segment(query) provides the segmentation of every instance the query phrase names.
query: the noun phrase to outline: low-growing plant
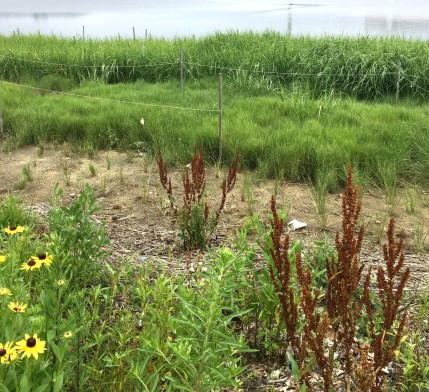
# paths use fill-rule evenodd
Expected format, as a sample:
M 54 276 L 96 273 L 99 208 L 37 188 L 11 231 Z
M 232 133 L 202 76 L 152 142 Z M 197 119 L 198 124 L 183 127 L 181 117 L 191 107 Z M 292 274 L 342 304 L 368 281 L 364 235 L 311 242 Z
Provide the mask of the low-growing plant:
M 159 146 L 157 160 L 159 171 L 160 181 L 167 194 L 172 212 L 178 215 L 179 219 L 180 235 L 185 249 L 194 249 L 203 248 L 210 243 L 213 234 L 219 222 L 220 216 L 225 206 L 226 197 L 232 190 L 235 184 L 237 175 L 239 155 L 237 155 L 233 164 L 229 169 L 227 177 L 223 181 L 221 189 L 222 193 L 218 208 L 213 213 L 210 209 L 205 192 L 206 181 L 205 176 L 204 158 L 201 145 L 199 153 L 195 147 L 190 167 L 186 168 L 182 176 L 183 190 L 183 204 L 180 208 L 176 206 L 171 179 L 168 176 L 167 168 Z
M 404 200 L 406 213 L 412 215 L 416 214 L 416 203 L 417 193 L 415 189 L 413 188 L 407 188 L 405 191 L 405 202 Z
M 92 279 L 99 276 L 103 265 L 96 261 L 101 261 L 106 254 L 105 246 L 108 242 L 107 235 L 103 224 L 98 224 L 90 218 L 99 208 L 97 204 L 96 197 L 93 191 L 87 184 L 84 190 L 80 193 L 76 201 L 69 206 L 60 205 L 63 194 L 63 190 L 57 185 L 54 191 L 54 197 L 53 201 L 55 208 L 50 211 L 49 218 L 49 223 L 50 231 L 54 233 L 51 242 L 56 254 L 68 254 L 70 258 L 69 272 L 72 276 L 76 276 L 76 283 L 82 287 L 95 283 Z
M 388 204 L 392 207 L 394 207 L 397 198 L 397 194 L 398 176 L 397 169 L 394 165 L 387 163 L 379 163 L 378 170 L 379 180 L 385 191 L 387 196 Z
M 412 227 L 412 247 L 416 253 L 421 253 L 422 251 L 423 253 L 426 248 L 426 239 L 427 235 L 425 231 L 425 227 L 424 222 L 422 217 L 417 217 L 417 216 L 413 218 Z
M 255 181 L 252 174 L 247 172 L 244 176 L 241 193 L 241 197 L 242 201 L 246 203 L 247 209 L 247 213 L 250 217 L 252 215 L 256 212 L 255 210 L 257 206 L 257 201 L 253 190 Z
M 15 183 L 14 181 L 13 188 L 15 190 L 24 190 L 27 186 L 28 181 L 27 181 L 25 177 L 21 176 Z
M 66 186 L 69 186 L 71 182 L 71 178 L 70 167 L 67 159 L 61 159 L 61 165 L 63 172 L 63 178 Z
M 33 175 L 30 166 L 27 164 L 23 166 L 22 171 L 23 177 L 24 177 L 26 181 L 33 181 Z
M 23 205 L 22 199 L 15 195 L 8 195 L 4 199 L 0 199 L 0 227 L 15 226 L 20 225 L 30 227 L 35 223 L 36 217 L 27 209 Z
M 95 177 L 96 175 L 96 170 L 93 162 L 89 162 L 88 167 L 90 174 L 91 177 Z
M 422 342 L 422 335 L 418 329 L 403 337 L 400 342 L 400 347 L 395 351 L 396 359 L 402 366 L 398 383 L 398 391 L 405 392 L 418 391 L 425 392 L 429 391 L 429 355 L 423 347 L 420 347 Z
M 313 196 L 315 200 L 316 209 L 319 215 L 322 228 L 326 228 L 327 222 L 327 197 L 332 185 L 336 183 L 336 179 L 335 174 L 332 170 L 324 169 L 319 169 L 316 174 L 315 182 L 312 186 Z

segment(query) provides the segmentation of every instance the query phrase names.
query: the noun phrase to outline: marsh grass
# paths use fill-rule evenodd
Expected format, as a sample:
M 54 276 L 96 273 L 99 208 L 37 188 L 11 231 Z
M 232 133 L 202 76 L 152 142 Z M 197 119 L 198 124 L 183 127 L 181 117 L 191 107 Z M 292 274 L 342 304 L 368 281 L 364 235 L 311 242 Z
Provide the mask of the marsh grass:
M 411 186 L 407 186 L 405 190 L 405 192 L 404 197 L 405 197 L 404 201 L 406 213 L 410 215 L 415 215 L 417 210 L 417 200 L 418 194 L 415 188 Z
M 257 207 L 257 200 L 255 196 L 254 189 L 256 181 L 255 176 L 253 173 L 248 172 L 244 174 L 242 183 L 241 194 L 241 200 L 246 203 L 246 209 L 247 215 L 251 216 L 255 214 Z
M 373 99 L 385 96 L 394 96 L 396 91 L 397 67 L 400 62 L 402 68 L 401 97 L 427 95 L 424 89 L 419 88 L 429 76 L 429 65 L 423 60 L 429 56 L 429 50 L 423 41 L 394 38 L 348 37 L 326 37 L 314 38 L 302 36 L 294 37 L 273 32 L 255 33 L 250 31 L 246 33 L 218 33 L 197 39 L 177 38 L 170 40 L 152 38 L 144 41 L 144 50 L 142 50 L 142 40 L 121 39 L 71 39 L 53 36 L 27 35 L 0 36 L 0 74 L 3 79 L 22 82 L 26 82 L 28 78 L 39 79 L 44 89 L 55 91 L 66 91 L 85 81 L 108 83 L 133 82 L 141 78 L 151 83 L 179 77 L 179 49 L 183 50 L 183 57 L 188 77 L 185 84 L 205 76 L 215 76 L 220 72 L 229 77 L 235 89 L 256 92 L 278 92 L 293 84 L 307 87 L 315 97 L 335 92 L 364 99 Z
M 4 122 L 8 138 L 3 147 L 9 149 L 41 142 L 63 144 L 78 151 L 83 145 L 90 155 L 101 149 L 135 150 L 133 146 L 144 145 L 145 153 L 154 154 L 155 146 L 160 145 L 168 161 L 176 165 L 186 164 L 190 145 L 202 145 L 211 165 L 218 160 L 218 73 L 223 73 L 223 162 L 232 161 L 236 150 L 240 151 L 242 169 L 256 170 L 261 177 L 278 178 L 280 171 L 288 181 L 316 181 L 318 167 L 328 161 L 334 170 L 352 164 L 362 181 L 383 185 L 393 203 L 396 180 L 411 180 L 421 185 L 429 179 L 427 104 L 421 99 L 426 93 L 420 86 L 429 76 L 429 65 L 423 60 L 429 50 L 423 42 L 397 39 L 289 37 L 272 32 L 259 34 L 230 32 L 196 39 L 146 40 L 143 52 L 141 42 L 123 39 L 99 40 L 17 35 L 10 37 L 0 36 L 0 76 L 5 80 L 0 91 L 0 99 L 4 105 Z M 179 89 L 178 48 L 183 48 L 187 73 L 184 90 Z M 401 83 L 401 101 L 397 104 L 392 98 L 396 90 L 396 73 L 400 61 L 404 77 Z M 344 178 L 338 176 L 337 186 L 344 186 Z M 6 81 L 24 83 L 25 88 L 11 84 Z
M 396 202 L 397 198 L 398 175 L 397 172 L 396 165 L 391 162 L 379 163 L 378 169 L 380 181 L 386 194 L 389 206 L 393 208 Z
M 415 216 L 412 223 L 412 239 L 411 244 L 413 249 L 416 253 L 420 253 L 424 252 L 427 248 L 426 244 L 427 236 L 426 227 L 423 218 Z
M 330 98 L 320 111 L 321 101 L 302 94 L 297 108 L 298 93 L 281 97 L 277 95 L 249 96 L 226 87 L 224 91 L 223 138 L 223 156 L 225 162 L 232 161 L 235 151 L 240 151 L 242 169 L 257 170 L 259 177 L 276 178 L 282 170 L 286 180 L 306 182 L 309 178 L 315 180 L 317 171 L 326 161 L 335 170 L 346 167 L 350 161 L 356 168 L 359 181 L 374 182 L 384 187 L 393 202 L 395 185 L 398 180 L 411 180 L 419 185 L 425 183 L 429 167 L 427 156 L 415 152 L 427 125 L 425 114 L 426 106 L 411 102 L 400 105 L 379 102 L 371 104 L 350 99 Z M 179 94 L 177 83 L 172 81 L 154 84 L 139 81 L 135 83 L 110 85 L 88 84 L 72 91 L 83 95 L 141 103 L 150 102 L 155 107 L 56 95 L 39 96 L 5 84 L 0 91 L 0 99 L 6 103 L 5 120 L 8 124 L 10 146 L 21 146 L 34 143 L 38 140 L 63 145 L 65 156 L 85 144 L 87 150 L 114 149 L 126 150 L 131 160 L 137 152 L 129 147 L 143 142 L 147 154 L 154 154 L 154 146 L 161 145 L 169 162 L 176 165 L 186 165 L 189 154 L 189 145 L 202 145 L 207 156 L 207 161 L 212 164 L 218 160 L 218 113 L 209 111 L 216 107 L 200 88 L 189 88 Z M 216 92 L 216 82 L 208 80 L 206 94 Z M 169 108 L 164 105 L 196 109 L 201 111 Z M 337 186 L 343 185 L 345 176 L 338 176 Z M 145 119 L 144 128 L 140 123 L 143 111 Z M 15 99 L 20 99 L 22 104 L 14 106 Z
M 331 169 L 319 169 L 316 174 L 316 178 L 315 183 L 312 184 L 312 192 L 315 202 L 316 209 L 318 214 L 320 218 L 320 223 L 322 228 L 326 228 L 327 222 L 327 201 L 328 195 L 335 187 L 337 183 L 336 173 Z

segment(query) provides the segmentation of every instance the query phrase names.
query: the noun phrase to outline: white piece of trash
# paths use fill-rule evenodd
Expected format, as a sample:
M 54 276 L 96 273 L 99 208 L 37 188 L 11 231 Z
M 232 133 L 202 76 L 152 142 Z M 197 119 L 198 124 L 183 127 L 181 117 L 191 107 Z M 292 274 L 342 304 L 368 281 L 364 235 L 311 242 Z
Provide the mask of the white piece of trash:
M 307 223 L 301 222 L 295 219 L 292 220 L 288 222 L 288 227 L 292 230 L 294 231 L 297 230 L 304 228 L 307 226 Z

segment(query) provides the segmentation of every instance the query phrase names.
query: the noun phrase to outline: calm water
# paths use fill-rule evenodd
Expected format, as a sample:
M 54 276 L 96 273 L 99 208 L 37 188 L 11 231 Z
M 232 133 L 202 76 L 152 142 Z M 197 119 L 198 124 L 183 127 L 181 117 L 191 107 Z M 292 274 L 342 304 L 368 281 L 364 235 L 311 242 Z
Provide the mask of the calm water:
M 268 29 L 295 35 L 354 35 L 399 36 L 409 38 L 429 39 L 429 0 L 296 0 L 297 2 L 274 0 L 234 0 L 115 0 L 40 0 L 0 0 L 0 34 L 9 35 L 15 32 L 53 34 L 71 37 L 80 36 L 99 38 L 118 36 L 133 37 L 133 27 L 137 37 L 143 37 L 147 34 L 154 37 L 200 36 L 219 31 L 241 30 L 263 31 Z

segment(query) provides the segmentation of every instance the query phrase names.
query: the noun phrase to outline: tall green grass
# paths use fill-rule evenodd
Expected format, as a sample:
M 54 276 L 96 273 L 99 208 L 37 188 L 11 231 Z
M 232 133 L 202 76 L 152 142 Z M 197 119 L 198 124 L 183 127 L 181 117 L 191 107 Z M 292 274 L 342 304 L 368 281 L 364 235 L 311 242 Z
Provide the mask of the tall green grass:
M 0 36 L 0 77 L 4 80 L 23 82 L 29 76 L 34 79 L 45 78 L 49 75 L 61 76 L 76 84 L 85 81 L 102 81 L 108 83 L 130 82 L 140 79 L 150 82 L 163 81 L 180 76 L 179 49 L 183 50 L 185 75 L 197 77 L 213 76 L 220 72 L 228 76 L 235 88 L 250 91 L 282 91 L 295 84 L 301 89 L 307 89 L 316 97 L 334 92 L 363 99 L 371 99 L 396 95 L 397 67 L 400 62 L 402 75 L 400 86 L 400 97 L 427 97 L 429 93 L 427 86 L 429 79 L 429 47 L 426 41 L 393 38 L 347 37 L 332 37 L 312 38 L 304 36 L 295 37 L 267 31 L 266 33 L 219 33 L 195 39 L 188 38 L 135 40 L 119 38 L 102 40 L 67 38 L 37 35 Z
M 223 94 L 223 156 L 225 163 L 233 160 L 236 150 L 240 152 L 242 168 L 257 170 L 261 176 L 277 178 L 280 174 L 293 181 L 317 181 L 317 173 L 322 169 L 337 174 L 337 185 L 343 185 L 349 163 L 366 178 L 384 186 L 383 168 L 395 168 L 389 172 L 395 183 L 402 179 L 425 183 L 429 178 L 429 164 L 427 149 L 429 137 L 429 105 L 406 100 L 400 105 L 387 102 L 366 102 L 333 96 L 316 99 L 298 91 L 283 95 L 270 94 L 251 96 L 244 93 L 238 94 L 226 78 Z M 154 153 L 159 144 L 169 164 L 187 164 L 195 146 L 202 145 L 208 162 L 215 163 L 218 158 L 217 80 L 204 79 L 185 86 L 182 91 L 177 80 L 153 84 L 140 81 L 133 83 L 109 85 L 102 83 L 88 83 L 65 94 L 42 94 L 38 91 L 4 83 L 0 89 L 0 100 L 3 104 L 4 123 L 8 138 L 4 147 L 11 148 L 24 145 L 68 142 L 77 148 L 100 149 L 114 148 L 127 150 L 137 147 Z

